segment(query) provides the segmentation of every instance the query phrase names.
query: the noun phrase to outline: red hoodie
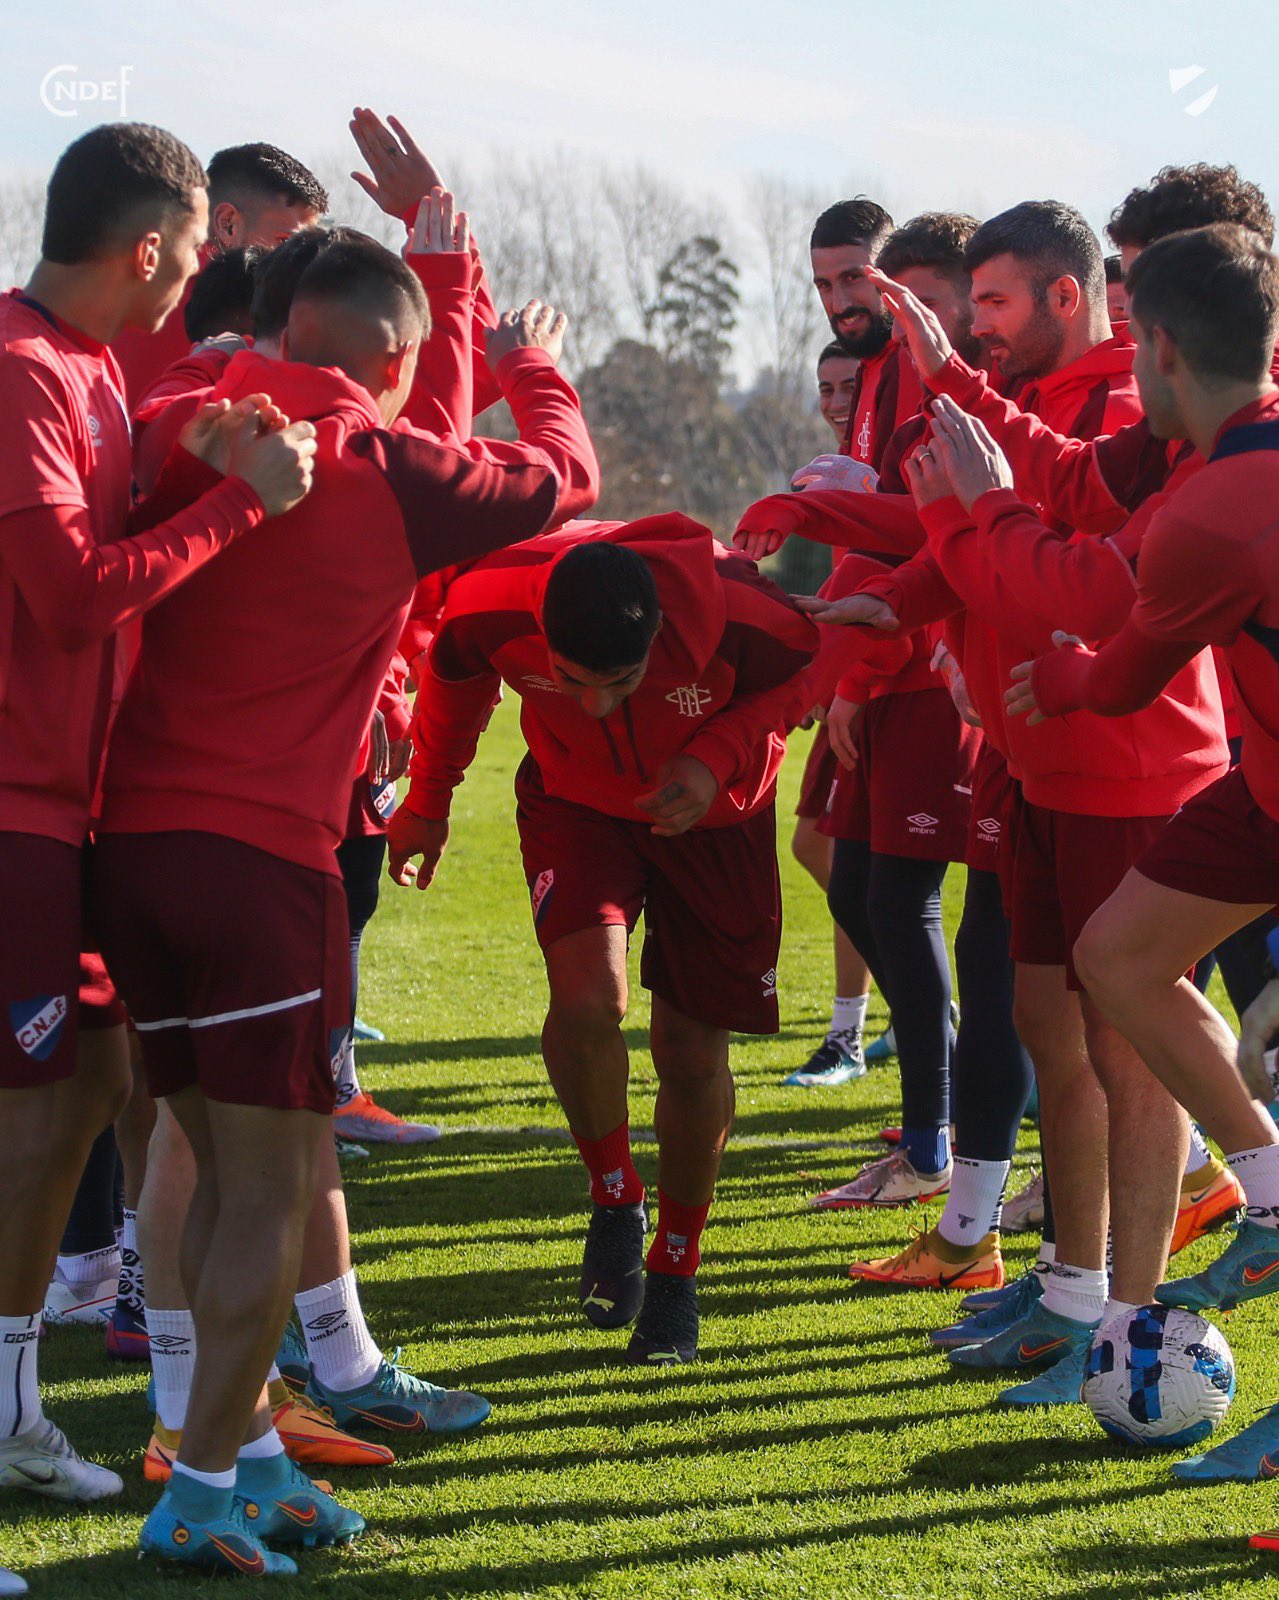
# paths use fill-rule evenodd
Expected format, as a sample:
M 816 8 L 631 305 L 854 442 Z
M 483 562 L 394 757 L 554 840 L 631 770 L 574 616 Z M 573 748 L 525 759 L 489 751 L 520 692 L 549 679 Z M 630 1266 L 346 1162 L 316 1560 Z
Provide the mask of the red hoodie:
M 574 393 L 541 350 L 520 349 L 505 357 L 498 374 L 527 443 L 448 445 L 429 435 L 386 429 L 368 392 L 340 372 L 238 353 L 214 393 L 232 399 L 265 391 L 289 417 L 311 419 L 318 432 L 314 489 L 222 571 L 216 562 L 147 618 L 139 661 L 116 722 L 107 768 L 102 826 L 105 832 L 206 831 L 231 837 L 303 865 L 332 874 L 350 797 L 352 754 L 366 728 L 420 576 L 533 535 L 553 518 L 590 505 L 597 490 L 597 468 Z
M 885 348 L 873 356 L 862 360 L 856 374 L 843 453 L 868 464 L 878 472 L 888 445 L 895 430 L 920 410 L 923 394 L 909 351 L 899 342 L 890 338 Z
M 523 697 L 521 727 L 547 793 L 627 820 L 646 820 L 634 801 L 656 787 L 662 767 L 681 753 L 698 759 L 715 775 L 721 790 L 699 828 L 730 826 L 770 803 L 785 744 L 778 730 L 799 675 L 815 655 L 818 631 L 748 559 L 722 546 L 706 528 L 675 512 L 630 524 L 570 526 L 480 563 L 453 583 L 428 661 L 428 676 L 419 689 L 407 809 L 418 816 L 444 818 L 474 751 L 500 680 Z M 645 556 L 655 579 L 663 617 L 641 685 L 604 719 L 593 718 L 553 684 L 540 618 L 545 587 L 557 558 L 589 538 L 617 541 Z

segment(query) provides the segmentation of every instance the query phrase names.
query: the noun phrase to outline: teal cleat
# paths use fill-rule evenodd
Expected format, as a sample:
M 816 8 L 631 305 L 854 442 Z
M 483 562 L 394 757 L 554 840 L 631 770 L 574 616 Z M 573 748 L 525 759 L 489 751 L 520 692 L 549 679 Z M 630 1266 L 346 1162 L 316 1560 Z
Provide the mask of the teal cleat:
M 243 1509 L 244 1518 L 256 1537 L 276 1543 L 311 1547 L 347 1544 L 366 1529 L 363 1517 L 338 1503 L 283 1453 L 267 1458 L 238 1461 L 234 1496 Z
M 1010 1280 L 1000 1289 L 974 1291 L 964 1296 L 960 1303 L 960 1309 L 971 1313 L 984 1311 L 999 1306 L 1004 1306 L 1032 1291 L 1024 1286 L 1029 1279 L 1033 1282 L 1036 1299 L 1042 1292 L 1044 1275 L 1035 1265 L 1019 1278 Z
M 420 1433 L 456 1434 L 478 1426 L 489 1416 L 492 1407 L 486 1399 L 463 1390 L 448 1390 L 417 1378 L 399 1366 L 399 1349 L 391 1360 L 384 1358 L 370 1383 L 356 1390 L 340 1392 L 328 1389 L 312 1374 L 305 1394 L 313 1403 L 327 1410 L 340 1428 L 363 1422 L 397 1433 Z
M 1182 1481 L 1202 1483 L 1231 1481 L 1248 1482 L 1279 1477 L 1279 1403 L 1270 1407 L 1237 1435 L 1205 1453 L 1174 1463 L 1172 1473 Z
M 840 1036 L 827 1038 L 802 1067 L 796 1069 L 783 1079 L 783 1085 L 809 1088 L 840 1086 L 865 1076 L 867 1068 L 860 1040 Z
M 897 1050 L 894 1032 L 891 1023 L 885 1032 L 865 1048 L 864 1055 L 865 1062 L 869 1066 L 881 1065 L 896 1057 Z
M 1090 1339 L 1031 1380 L 1002 1391 L 998 1397 L 999 1404 L 1019 1407 L 1042 1406 L 1056 1406 L 1079 1403 L 1085 1374 L 1085 1366 L 1091 1343 Z
M 1246 1217 L 1236 1228 L 1234 1239 L 1222 1254 L 1200 1273 L 1162 1284 L 1155 1290 L 1155 1298 L 1159 1303 L 1199 1312 L 1213 1307 L 1228 1312 L 1240 1303 L 1279 1291 L 1279 1230 L 1264 1227 Z
M 311 1375 L 311 1368 L 308 1351 L 304 1338 L 291 1317 L 286 1323 L 275 1360 L 275 1364 L 283 1380 L 294 1392 L 304 1392 Z
M 935 1330 L 929 1337 L 935 1346 L 950 1349 L 983 1342 L 1003 1332 L 1030 1312 L 1043 1293 L 1040 1274 L 1032 1271 L 1024 1274 L 1007 1286 L 1013 1292 L 995 1291 L 1000 1297 L 994 1303 L 953 1325 Z
M 298 1568 L 290 1558 L 270 1551 L 251 1528 L 245 1514 L 244 1503 L 229 1490 L 218 1490 L 176 1473 L 142 1526 L 139 1543 L 142 1555 L 207 1571 L 256 1577 L 296 1575 Z
M 1046 1309 L 1040 1304 L 1035 1304 L 1029 1312 L 1002 1332 L 985 1341 L 949 1350 L 947 1359 L 955 1365 L 991 1369 L 1018 1369 L 1052 1365 L 1079 1350 L 1087 1348 L 1098 1322 L 1082 1323 Z

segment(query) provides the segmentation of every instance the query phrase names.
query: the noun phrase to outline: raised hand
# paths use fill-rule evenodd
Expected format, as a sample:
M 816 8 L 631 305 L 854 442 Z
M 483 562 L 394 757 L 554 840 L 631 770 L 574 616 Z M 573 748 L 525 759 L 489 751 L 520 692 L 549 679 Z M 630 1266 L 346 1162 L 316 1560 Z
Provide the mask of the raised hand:
M 283 514 L 301 501 L 311 489 L 316 449 L 316 430 L 309 421 L 293 422 L 273 431 L 261 432 L 256 417 L 243 420 L 238 436 L 232 441 L 226 475 L 241 477 L 256 491 L 270 516 Z
M 933 405 L 933 440 L 931 448 L 940 457 L 954 494 L 968 512 L 983 494 L 998 488 L 1013 488 L 1014 482 L 1012 470 L 1001 448 L 982 422 L 966 413 L 947 396 L 939 396 Z
M 385 122 L 369 108 L 355 107 L 349 125 L 354 140 L 369 168 L 369 174 L 354 170 L 350 176 L 384 213 L 401 218 L 406 217 L 432 189 L 444 187 L 439 172 L 397 119 L 390 115 Z
M 546 350 L 555 362 L 560 361 L 568 318 L 564 313 L 537 299 L 532 299 L 523 308 L 509 310 L 501 315 L 497 327 L 485 331 L 485 354 L 489 366 L 495 369 L 506 355 L 519 348 L 540 348 Z
M 864 276 L 880 293 L 882 301 L 903 330 L 914 365 L 921 379 L 931 377 L 954 353 L 949 339 L 936 315 L 908 289 L 874 267 L 866 266 Z
M 470 248 L 469 218 L 466 212 L 455 212 L 455 202 L 452 193 L 437 186 L 424 197 L 419 206 L 410 238 L 405 248 L 405 254 L 467 253 Z
M 903 462 L 903 476 L 919 509 L 951 496 L 954 492 L 941 449 L 933 438 Z

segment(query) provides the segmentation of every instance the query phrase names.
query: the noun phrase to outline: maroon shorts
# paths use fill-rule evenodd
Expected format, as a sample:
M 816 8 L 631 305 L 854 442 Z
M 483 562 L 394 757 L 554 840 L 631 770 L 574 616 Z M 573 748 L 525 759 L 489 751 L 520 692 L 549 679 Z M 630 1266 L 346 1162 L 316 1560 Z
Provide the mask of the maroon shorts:
M 1011 904 L 1013 872 L 1015 813 L 1020 787 L 1009 771 L 1004 757 L 991 743 L 983 742 L 974 771 L 968 840 L 964 860 L 971 869 L 997 873 L 1006 907 Z
M 75 1042 L 79 1007 L 79 954 L 81 942 L 81 849 L 40 835 L 0 831 L 0 891 L 4 895 L 0 929 L 0 1087 L 14 1089 L 38 1088 L 71 1078 L 76 1066 Z
M 1163 886 L 1209 900 L 1235 904 L 1279 904 L 1279 823 L 1255 803 L 1241 769 L 1236 767 L 1185 804 L 1171 819 L 1152 844 L 1134 863 L 1143 876 Z
M 777 965 L 781 930 L 781 904 L 773 805 L 738 823 L 669 837 L 654 836 L 648 823 L 616 818 L 545 793 L 537 766 L 527 757 L 516 777 L 517 821 L 537 938 L 543 951 L 565 936 L 591 928 L 622 925 L 632 932 L 642 911 L 646 922 L 641 964 L 641 983 L 683 1014 L 709 1025 L 746 1033 L 769 1034 L 778 1032 Z
M 1165 817 L 1130 818 L 1084 815 L 1048 810 L 1025 801 L 1018 789 L 1012 817 L 1013 851 L 1010 915 L 1013 961 L 1031 965 L 1066 966 L 1068 988 L 1081 989 L 1073 962 L 1074 945 L 1091 915 L 1108 899 L 1131 868 L 1168 825 Z
M 139 1035 L 150 1092 L 158 1099 L 195 1085 L 210 1099 L 235 1104 L 331 1113 L 335 1102 L 333 1065 L 349 1028 L 349 922 L 341 878 L 298 865 L 225 836 L 195 831 L 103 835 L 95 847 L 90 889 L 103 950 Z
M 836 757 L 830 747 L 825 727 L 819 725 L 811 742 L 802 776 L 800 794 L 795 813 L 797 817 L 815 820 L 824 815 L 834 779 L 840 770 Z
M 938 861 L 963 861 L 967 845 L 974 767 L 982 743 L 980 734 L 961 720 L 945 687 L 883 696 L 868 702 L 858 735 L 859 764 L 852 774 L 841 766 L 826 817 L 819 823 L 819 831 L 836 838 L 867 840 L 875 853 Z

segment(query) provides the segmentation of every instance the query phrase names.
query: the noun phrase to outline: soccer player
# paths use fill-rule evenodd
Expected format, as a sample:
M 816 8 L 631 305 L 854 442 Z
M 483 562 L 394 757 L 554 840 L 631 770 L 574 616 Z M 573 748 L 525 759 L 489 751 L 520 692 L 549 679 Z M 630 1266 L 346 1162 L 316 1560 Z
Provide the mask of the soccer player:
M 817 365 L 818 401 L 819 411 L 833 434 L 837 445 L 842 445 L 847 434 L 860 359 L 849 353 L 838 340 L 832 340 L 821 352 Z
M 208 232 L 201 249 L 201 267 L 221 252 L 253 246 L 273 247 L 299 228 L 315 224 L 328 208 L 328 193 L 302 162 L 267 142 L 229 147 L 214 154 L 208 165 Z M 111 342 L 122 372 L 130 414 L 163 371 L 185 355 L 191 342 L 185 332 L 183 315 L 176 314 L 155 331 L 126 329 Z M 185 298 L 179 302 L 179 313 L 185 310 Z M 186 294 L 194 293 L 194 278 Z
M 581 1305 L 595 1327 L 620 1328 L 637 1319 L 626 1357 L 636 1364 L 692 1361 L 698 1346 L 697 1270 L 703 1230 L 734 1108 L 728 1031 L 777 1031 L 776 965 L 781 923 L 774 823 L 775 776 L 785 746 L 776 731 L 816 646 L 816 631 L 773 585 L 696 523 L 673 513 L 632 524 L 566 529 L 480 563 L 453 583 L 419 689 L 408 795 L 389 825 L 389 873 L 397 881 L 430 884 L 448 838 L 450 800 L 472 758 L 499 681 L 520 694 L 527 755 L 516 778 L 517 820 L 536 933 L 546 964 L 551 999 L 541 1041 L 547 1070 L 590 1178 L 592 1209 L 582 1264 Z M 658 1077 L 659 1218 L 644 1268 L 645 1191 L 632 1160 L 627 1116 L 626 961 L 628 938 L 642 910 L 647 924 L 641 978 L 652 993 L 651 1051 Z
M 1124 269 L 1121 255 L 1114 254 L 1106 257 L 1104 263 L 1107 291 L 1107 309 L 1112 325 L 1126 322 L 1128 318 L 1126 289 L 1124 283 Z
M 1217 225 L 1164 238 L 1142 252 L 1128 273 L 1137 372 L 1147 417 L 1155 437 L 1190 440 L 1207 463 L 1154 514 L 1140 550 L 1135 603 L 1124 627 L 1096 653 L 1074 643 L 1019 669 L 1011 709 L 1051 717 L 1082 706 L 1112 717 L 1149 703 L 1186 663 L 1212 644 L 1227 652 L 1245 730 L 1241 764 L 1182 808 L 1081 932 L 1077 961 L 1104 1012 L 1133 1042 L 1153 1070 L 1221 1146 L 1247 1192 L 1247 1216 L 1226 1252 L 1201 1273 L 1160 1287 L 1156 1298 L 1169 1305 L 1229 1307 L 1273 1289 L 1279 1256 L 1279 1135 L 1262 1105 L 1274 1095 L 1255 1046 L 1240 1055 L 1247 1082 L 1240 1080 L 1231 1032 L 1183 974 L 1222 939 L 1279 902 L 1279 796 L 1274 779 L 1279 700 L 1274 644 L 1276 563 L 1279 558 L 1279 395 L 1269 371 L 1279 324 L 1279 265 L 1258 236 L 1236 225 Z M 1256 1477 L 1279 1432 L 1271 1411 L 1236 1440 L 1177 1468 L 1187 1478 Z
M 0 1069 L 6 1136 L 0 1288 L 0 1481 L 74 1501 L 119 1493 L 118 1475 L 82 1461 L 41 1409 L 36 1374 L 40 1316 L 62 1226 L 91 1145 L 126 1096 L 126 1058 L 77 1048 L 81 852 L 90 822 L 113 683 L 116 629 L 174 590 L 196 570 L 306 492 L 313 446 L 309 425 L 269 432 L 283 419 L 258 397 L 199 413 L 182 437 L 187 450 L 207 463 L 208 489 L 183 512 L 162 497 L 130 514 L 130 448 L 119 375 L 106 343 L 124 326 L 155 329 L 177 304 L 207 226 L 204 171 L 186 147 L 164 131 L 132 123 L 99 127 L 67 148 L 49 182 L 41 258 L 26 288 L 0 300 L 0 432 L 9 453 L 0 510 L 0 577 L 8 613 L 5 728 L 0 743 L 0 873 L 7 915 L 0 953 L 0 994 L 7 1019 Z
M 320 491 L 246 561 L 232 561 L 220 581 L 197 583 L 151 614 L 111 741 L 94 884 L 107 958 L 135 1020 L 153 1093 L 167 1098 L 197 1158 L 197 1193 L 187 1216 L 183 1258 L 197 1340 L 192 1390 L 172 1477 L 142 1530 L 143 1551 L 220 1571 L 294 1571 L 266 1542 L 340 1542 L 364 1527 L 287 1460 L 263 1388 L 298 1279 L 303 1233 L 322 1153 L 332 1151 L 333 1059 L 349 1024 L 348 923 L 334 854 L 346 815 L 351 754 L 369 720 L 418 576 L 461 558 L 477 557 L 589 505 L 597 490 L 596 465 L 573 392 L 553 370 L 564 320 L 537 305 L 507 316 L 489 351 L 528 444 L 453 446 L 406 427 L 392 429 L 409 395 L 426 326 L 426 299 L 416 276 L 399 258 L 367 239 L 331 247 L 309 265 L 293 297 L 282 362 L 241 351 L 214 391 L 230 399 L 261 384 L 316 421 Z

